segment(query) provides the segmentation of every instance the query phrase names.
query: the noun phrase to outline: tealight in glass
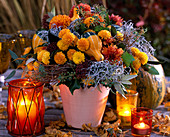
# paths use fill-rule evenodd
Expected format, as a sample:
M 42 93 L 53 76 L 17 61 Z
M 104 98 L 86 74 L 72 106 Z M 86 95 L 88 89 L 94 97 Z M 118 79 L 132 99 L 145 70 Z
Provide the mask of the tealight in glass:
M 134 90 L 127 90 L 127 94 L 124 95 L 124 97 L 120 94 L 117 92 L 116 94 L 116 98 L 117 108 L 118 118 L 121 119 L 121 126 L 123 126 L 123 128 L 130 128 L 131 124 L 131 110 L 132 108 L 136 108 L 137 102 L 138 93 Z
M 152 126 L 152 122 L 153 110 L 147 108 L 141 107 L 137 107 L 139 108 L 133 108 L 131 112 L 132 113 L 131 118 L 131 131 L 133 136 L 136 137 L 149 137 L 151 133 Z

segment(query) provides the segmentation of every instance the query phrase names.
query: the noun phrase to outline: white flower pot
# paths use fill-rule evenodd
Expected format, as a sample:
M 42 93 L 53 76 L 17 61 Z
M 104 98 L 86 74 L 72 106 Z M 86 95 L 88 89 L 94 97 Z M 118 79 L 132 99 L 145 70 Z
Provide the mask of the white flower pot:
M 93 87 L 89 88 L 81 89 L 83 88 L 77 89 L 76 89 L 72 95 L 69 89 L 66 85 L 59 85 L 61 96 L 63 103 L 63 107 L 66 120 L 67 124 L 72 126 L 73 127 L 78 128 L 82 128 L 82 125 L 85 124 L 91 123 L 93 127 L 100 125 L 103 115 L 106 105 L 109 92 L 110 89 L 103 86 L 100 86 L 100 91 L 101 89 L 102 93 L 96 88 Z

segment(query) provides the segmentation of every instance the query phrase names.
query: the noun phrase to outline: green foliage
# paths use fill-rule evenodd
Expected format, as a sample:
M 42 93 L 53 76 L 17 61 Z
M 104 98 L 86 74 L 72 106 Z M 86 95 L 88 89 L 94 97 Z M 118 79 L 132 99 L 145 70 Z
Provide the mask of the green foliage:
M 58 84 L 58 85 L 65 84 L 68 88 L 69 86 L 69 89 L 72 95 L 73 95 L 75 89 L 80 89 L 81 85 L 80 86 L 80 81 L 77 79 L 73 79 L 71 80 L 67 79 L 67 80 L 62 82 L 61 80 Z
M 113 26 L 111 26 L 111 35 L 114 36 L 117 34 L 117 31 L 115 27 Z
M 15 75 L 16 71 L 17 70 L 14 70 L 4 79 L 7 80 L 11 78 Z
M 155 68 L 155 67 L 148 64 L 147 64 L 143 66 L 144 70 L 153 75 L 159 75 L 159 73 Z
M 102 30 L 108 30 L 110 29 L 99 25 L 95 27 L 94 30 L 96 33 L 97 33 Z
M 129 67 L 131 63 L 135 60 L 133 56 L 126 51 L 127 52 L 124 52 L 122 56 L 123 60 L 124 64 L 125 62 L 126 67 Z
M 17 60 L 18 58 L 18 57 L 13 51 L 9 49 L 9 52 L 13 60 L 14 58 L 15 61 L 18 65 L 22 63 L 22 61 L 21 60 Z

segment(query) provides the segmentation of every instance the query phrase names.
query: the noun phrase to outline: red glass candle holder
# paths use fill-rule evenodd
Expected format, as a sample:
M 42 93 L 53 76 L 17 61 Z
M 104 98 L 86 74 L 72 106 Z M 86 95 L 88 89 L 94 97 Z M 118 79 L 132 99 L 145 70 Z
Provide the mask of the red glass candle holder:
M 150 136 L 152 127 L 152 122 L 153 110 L 147 108 L 141 107 L 137 107 L 139 108 L 133 108 L 131 112 L 131 131 L 133 136 L 136 137 L 146 137 Z
M 8 83 L 9 88 L 8 89 L 7 111 L 8 115 L 8 120 L 7 125 L 8 133 L 14 136 L 33 136 L 42 134 L 44 131 L 44 120 L 45 106 L 43 96 L 43 84 L 40 82 L 32 81 L 28 79 L 15 79 L 17 80 L 13 80 Z

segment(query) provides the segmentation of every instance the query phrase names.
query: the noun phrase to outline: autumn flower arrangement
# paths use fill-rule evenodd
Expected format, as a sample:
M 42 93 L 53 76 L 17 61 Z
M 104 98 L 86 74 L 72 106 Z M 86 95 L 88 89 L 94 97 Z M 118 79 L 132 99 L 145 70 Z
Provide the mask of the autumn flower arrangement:
M 108 87 L 113 87 L 122 94 L 126 93 L 125 86 L 127 84 L 132 84 L 129 80 L 135 77 L 138 72 L 138 69 L 142 66 L 150 72 L 157 73 L 153 67 L 148 64 L 149 57 L 154 54 L 154 50 L 150 44 L 143 35 L 146 30 L 139 28 L 134 28 L 131 21 L 126 22 L 118 15 L 109 15 L 107 10 L 102 6 L 95 5 L 91 7 L 87 4 L 81 3 L 72 7 L 69 15 L 55 15 L 55 8 L 51 12 L 45 15 L 42 22 L 42 29 L 37 30 L 37 33 L 33 36 L 32 47 L 26 48 L 24 54 L 18 61 L 20 67 L 24 68 L 24 76 L 28 75 L 31 71 L 31 76 L 40 80 L 48 75 L 49 70 L 51 74 L 55 71 L 57 73 L 54 77 L 58 84 L 64 84 L 68 86 L 72 94 L 75 89 L 94 86 L 95 87 L 101 84 Z M 55 70 L 46 69 L 47 65 L 55 68 Z M 16 59 L 16 57 L 12 51 L 10 51 L 13 58 Z

